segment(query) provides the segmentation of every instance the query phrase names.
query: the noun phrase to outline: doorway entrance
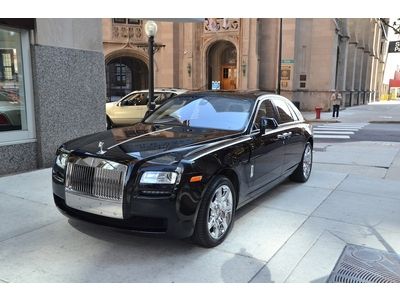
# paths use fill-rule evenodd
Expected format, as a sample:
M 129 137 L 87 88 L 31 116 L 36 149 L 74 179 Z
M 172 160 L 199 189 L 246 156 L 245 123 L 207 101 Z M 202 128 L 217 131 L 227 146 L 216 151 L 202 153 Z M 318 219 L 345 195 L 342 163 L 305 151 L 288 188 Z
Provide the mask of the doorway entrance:
M 218 41 L 210 46 L 207 58 L 207 65 L 208 73 L 207 80 L 208 88 L 211 89 L 212 83 L 214 81 L 220 81 L 220 88 L 224 90 L 233 90 L 237 89 L 237 52 L 236 48 L 234 44 L 228 41 Z
M 141 60 L 137 58 L 133 57 L 126 56 L 122 56 L 111 60 L 106 67 L 107 98 L 111 101 L 116 101 L 130 92 L 136 90 L 140 90 L 148 88 L 148 68 L 146 64 Z

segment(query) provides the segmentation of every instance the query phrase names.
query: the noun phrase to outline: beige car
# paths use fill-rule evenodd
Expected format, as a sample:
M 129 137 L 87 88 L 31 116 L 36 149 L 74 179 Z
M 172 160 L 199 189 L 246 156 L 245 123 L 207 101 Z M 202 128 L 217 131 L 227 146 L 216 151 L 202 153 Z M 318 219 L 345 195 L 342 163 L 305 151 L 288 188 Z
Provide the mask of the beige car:
M 127 126 L 141 121 L 145 115 L 148 109 L 148 90 L 143 90 L 139 91 L 133 91 L 116 102 L 106 103 L 106 109 L 107 129 L 117 126 Z M 154 91 L 154 99 L 156 106 L 158 106 L 174 96 L 187 92 L 187 90 L 170 88 L 156 88 Z

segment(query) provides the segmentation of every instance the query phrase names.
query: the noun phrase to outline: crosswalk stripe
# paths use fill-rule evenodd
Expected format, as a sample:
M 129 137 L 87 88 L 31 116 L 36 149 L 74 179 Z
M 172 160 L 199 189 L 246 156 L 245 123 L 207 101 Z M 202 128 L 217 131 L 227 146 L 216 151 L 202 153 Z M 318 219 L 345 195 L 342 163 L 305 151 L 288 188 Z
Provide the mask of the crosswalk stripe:
M 352 135 L 355 133 L 352 131 L 326 131 L 314 130 L 314 134 L 342 134 Z
M 347 131 L 351 130 L 352 131 L 357 131 L 361 129 L 344 128 L 326 128 L 314 127 L 314 130 L 322 130 L 327 131 L 332 130 L 343 131 Z
M 364 127 L 352 126 L 314 126 L 314 128 L 343 128 L 341 129 L 346 128 L 357 129 L 361 129 Z
M 367 125 L 367 123 L 333 123 L 331 124 L 324 124 L 318 125 L 313 127 L 314 138 L 321 139 L 350 139 L 350 136 L 353 135 Z
M 326 138 L 326 139 L 330 138 L 328 139 L 350 139 L 350 136 L 346 135 L 323 135 L 317 134 L 313 136 L 315 137 L 313 138 L 318 138 L 322 139 Z

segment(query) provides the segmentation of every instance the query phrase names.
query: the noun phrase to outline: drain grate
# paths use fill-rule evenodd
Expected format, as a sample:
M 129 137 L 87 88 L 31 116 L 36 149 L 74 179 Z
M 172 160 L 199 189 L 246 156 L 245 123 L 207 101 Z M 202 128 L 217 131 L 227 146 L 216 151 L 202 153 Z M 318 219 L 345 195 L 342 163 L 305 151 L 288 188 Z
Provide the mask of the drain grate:
M 361 246 L 348 244 L 345 248 L 330 276 L 327 282 L 330 283 L 400 283 L 400 258 L 396 254 Z

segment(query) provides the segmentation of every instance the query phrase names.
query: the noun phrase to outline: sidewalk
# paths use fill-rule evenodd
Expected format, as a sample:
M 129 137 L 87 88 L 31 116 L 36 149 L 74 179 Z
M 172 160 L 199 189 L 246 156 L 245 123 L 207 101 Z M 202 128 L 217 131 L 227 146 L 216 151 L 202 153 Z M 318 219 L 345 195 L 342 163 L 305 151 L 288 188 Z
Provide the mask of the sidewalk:
M 53 202 L 51 184 L 51 168 L 8 176 L 0 177 L 0 282 L 215 282 L 326 282 L 346 244 L 361 245 L 400 254 L 400 143 L 384 142 L 347 142 L 342 143 L 315 143 L 312 175 L 307 183 L 299 184 L 287 181 L 238 211 L 234 228 L 224 243 L 213 249 L 204 249 L 185 241 L 143 236 L 67 219 L 56 208 Z M 400 121 L 400 103 L 386 103 L 346 108 L 340 112 L 340 122 Z M 321 120 L 330 120 L 330 113 L 322 113 Z M 307 117 L 312 117 L 312 113 L 303 113 Z
M 142 236 L 68 219 L 59 213 L 53 203 L 51 185 L 51 168 L 0 178 L 0 282 L 264 282 L 326 282 L 346 244 L 363 245 L 382 250 L 400 253 L 400 143 L 364 142 L 332 144 L 315 144 L 313 173 L 307 183 L 299 184 L 287 181 L 237 212 L 235 227 L 224 243 L 213 249 L 205 249 L 184 241 Z
M 400 101 L 390 100 L 392 101 L 387 101 L 377 102 L 366 105 L 347 107 L 344 109 L 340 110 L 339 119 L 332 118 L 332 112 L 321 112 L 321 119 L 316 119 L 316 112 L 302 112 L 304 118 L 310 122 L 333 122 L 356 123 L 364 123 L 362 122 L 371 123 L 400 123 Z

